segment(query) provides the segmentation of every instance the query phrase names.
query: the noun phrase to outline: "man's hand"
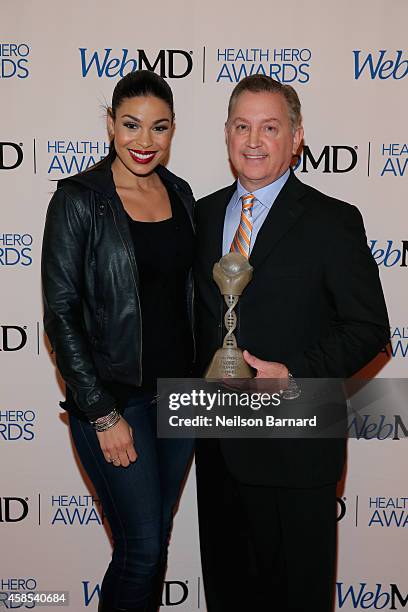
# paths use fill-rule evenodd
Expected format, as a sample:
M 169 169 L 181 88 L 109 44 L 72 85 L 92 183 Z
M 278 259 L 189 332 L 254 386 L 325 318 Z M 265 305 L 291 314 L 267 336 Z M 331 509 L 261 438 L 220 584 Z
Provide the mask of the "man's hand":
M 243 355 L 246 362 L 257 371 L 256 378 L 280 379 L 281 383 L 280 387 L 284 389 L 287 387 L 289 380 L 289 372 L 287 367 L 283 364 L 275 362 L 264 361 L 252 355 L 247 350 L 243 350 Z
M 243 356 L 245 360 L 257 373 L 255 379 L 258 379 L 263 391 L 274 392 L 278 392 L 282 394 L 289 384 L 289 371 L 285 365 L 277 362 L 271 362 L 262 360 L 252 355 L 246 350 L 243 351 Z M 260 379 L 266 379 L 269 381 L 262 384 Z

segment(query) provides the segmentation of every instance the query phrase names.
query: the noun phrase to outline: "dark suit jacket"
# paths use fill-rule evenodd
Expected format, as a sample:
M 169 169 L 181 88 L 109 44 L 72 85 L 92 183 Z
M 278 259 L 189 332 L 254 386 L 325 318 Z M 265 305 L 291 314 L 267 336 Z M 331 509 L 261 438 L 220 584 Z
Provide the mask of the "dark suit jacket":
M 249 260 L 254 269 L 253 278 L 241 297 L 237 308 L 238 322 L 236 333 L 238 345 L 261 359 L 284 363 L 295 378 L 342 378 L 351 376 L 369 362 L 389 340 L 389 324 L 377 266 L 368 248 L 362 218 L 357 208 L 329 197 L 302 183 L 291 173 L 259 232 Z M 240 481 L 256 484 L 308 487 L 330 483 L 340 478 L 343 469 L 345 445 L 343 440 L 235 440 L 222 440 L 221 447 L 229 469 Z M 212 268 L 222 255 L 222 241 L 225 212 L 228 203 L 236 188 L 236 183 L 200 200 L 197 206 L 197 256 L 196 263 L 198 366 L 202 375 L 216 349 L 220 347 L 225 333 L 223 327 L 224 301 L 212 277 Z

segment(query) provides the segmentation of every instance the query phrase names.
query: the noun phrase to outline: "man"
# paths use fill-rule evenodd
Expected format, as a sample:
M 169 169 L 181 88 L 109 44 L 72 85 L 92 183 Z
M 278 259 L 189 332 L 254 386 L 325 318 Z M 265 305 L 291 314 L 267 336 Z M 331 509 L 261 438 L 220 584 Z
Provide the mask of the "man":
M 224 337 L 222 297 L 212 278 L 213 264 L 232 249 L 240 251 L 254 268 L 253 278 L 239 300 L 237 340 L 249 365 L 263 378 L 349 377 L 371 360 L 388 341 L 389 329 L 387 314 L 376 265 L 368 249 L 361 215 L 354 206 L 335 200 L 300 182 L 290 169 L 292 158 L 298 152 L 303 136 L 300 102 L 294 89 L 260 74 L 242 79 L 230 97 L 225 133 L 230 161 L 239 179 L 236 183 L 200 200 L 197 207 L 198 254 L 196 270 L 199 367 L 202 373 Z M 197 478 L 203 575 L 209 612 L 235 612 L 239 610 L 272 610 L 278 612 L 330 612 L 332 606 L 336 553 L 336 483 L 343 473 L 345 440 L 245 439 L 200 440 L 197 445 Z

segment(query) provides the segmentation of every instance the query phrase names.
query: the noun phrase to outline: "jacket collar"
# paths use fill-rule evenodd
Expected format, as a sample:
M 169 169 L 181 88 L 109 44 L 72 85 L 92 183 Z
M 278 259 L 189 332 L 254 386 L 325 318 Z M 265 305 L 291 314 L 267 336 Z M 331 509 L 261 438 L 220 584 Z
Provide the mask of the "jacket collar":
M 257 269 L 275 246 L 302 214 L 304 210 L 302 199 L 305 192 L 305 187 L 302 182 L 297 179 L 291 169 L 290 175 L 277 197 L 258 233 L 254 247 L 248 261 Z M 211 211 L 211 224 L 213 229 L 211 242 L 208 246 L 211 262 L 218 261 L 222 255 L 222 248 L 225 214 L 227 206 L 237 187 L 237 182 L 217 193 Z
M 304 206 L 302 199 L 305 192 L 305 187 L 302 182 L 297 179 L 291 169 L 290 175 L 288 179 L 278 195 L 263 224 L 258 233 L 254 247 L 250 256 L 249 261 L 255 268 L 259 267 L 275 246 L 297 221 L 304 211 Z

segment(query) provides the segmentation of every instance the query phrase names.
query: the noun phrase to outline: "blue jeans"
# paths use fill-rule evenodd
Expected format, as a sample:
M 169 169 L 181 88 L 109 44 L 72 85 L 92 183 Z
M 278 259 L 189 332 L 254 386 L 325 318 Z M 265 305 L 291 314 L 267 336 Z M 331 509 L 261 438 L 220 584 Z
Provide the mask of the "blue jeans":
M 162 587 L 160 577 L 165 568 L 168 544 L 172 524 L 173 512 L 193 449 L 193 441 L 188 439 L 159 439 L 156 435 L 156 403 L 152 394 L 145 394 L 129 399 L 122 415 L 133 429 L 134 443 L 139 458 L 127 468 L 113 466 L 104 459 L 96 434 L 90 424 L 70 415 L 70 426 L 74 442 L 82 463 L 95 488 L 112 531 L 114 545 L 112 558 L 102 583 L 101 597 L 106 605 L 115 608 L 143 607 L 157 595 L 154 591 Z

